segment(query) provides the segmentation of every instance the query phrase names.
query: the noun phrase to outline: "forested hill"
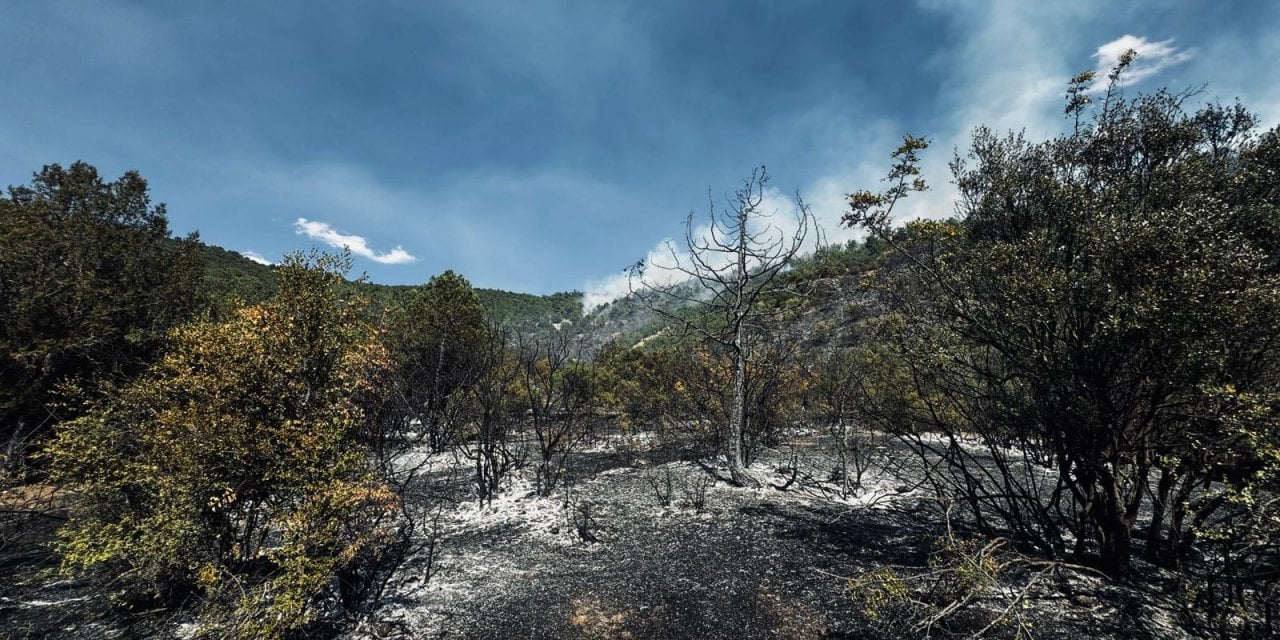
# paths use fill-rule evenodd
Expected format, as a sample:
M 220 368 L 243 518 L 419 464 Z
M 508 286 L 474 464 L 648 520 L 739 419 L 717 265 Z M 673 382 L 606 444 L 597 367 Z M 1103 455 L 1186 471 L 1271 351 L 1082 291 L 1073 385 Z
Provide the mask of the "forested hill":
M 276 286 L 274 268 L 256 262 L 240 254 L 214 245 L 201 244 L 200 254 L 205 270 L 204 283 L 205 293 L 215 300 L 234 298 L 250 303 L 265 301 L 274 291 Z M 477 293 L 483 306 L 492 318 L 506 326 L 519 329 L 545 328 L 566 320 L 575 323 L 581 319 L 581 292 L 562 292 L 545 295 L 510 292 L 501 290 L 478 288 Z M 361 291 L 385 307 L 394 307 L 413 286 L 353 282 Z
M 492 318 L 504 324 L 519 326 L 526 326 L 530 325 L 543 326 L 560 323 L 565 320 L 575 323 L 582 317 L 582 293 L 577 291 L 539 295 L 511 292 L 501 290 L 478 288 L 476 290 L 481 302 Z
M 668 323 L 643 304 L 631 299 L 619 300 L 594 310 L 584 317 L 582 310 L 582 293 L 575 291 L 541 295 L 477 288 L 476 293 L 490 317 L 507 327 L 524 332 L 546 332 L 555 327 L 581 336 L 592 351 L 608 342 L 631 346 L 638 344 L 660 346 L 672 333 L 664 330 Z M 204 283 L 205 293 L 215 300 L 239 299 L 249 303 L 263 302 L 275 291 L 274 268 L 256 262 L 240 254 L 214 245 L 201 244 L 200 253 L 205 269 Z M 869 244 L 852 243 L 824 248 L 816 254 L 799 258 L 783 278 L 783 285 L 791 285 L 809 281 L 837 281 L 861 276 L 877 259 L 884 247 L 873 241 Z M 770 299 L 767 305 L 792 308 L 795 312 L 787 315 L 805 334 L 812 333 L 810 325 L 837 322 L 841 319 L 840 305 L 827 304 L 825 287 L 795 299 Z M 385 308 L 396 307 L 414 286 L 353 282 L 353 286 Z
M 850 292 L 859 290 L 859 280 L 885 260 L 887 245 L 876 237 L 862 242 L 854 241 L 822 247 L 813 253 L 795 258 L 760 303 L 774 329 L 798 337 L 800 343 L 818 349 L 828 346 L 836 338 L 831 329 L 836 326 L 847 324 Z M 697 313 L 696 309 L 675 299 L 650 294 L 643 297 L 632 295 L 597 307 L 575 324 L 574 333 L 583 339 L 590 353 L 610 343 L 623 347 L 649 350 L 671 348 L 688 336 L 677 328 L 678 322 L 671 319 Z M 690 299 L 698 297 L 699 291 L 694 282 L 680 294 Z M 897 233 L 904 239 L 912 232 L 904 228 Z
M 237 297 L 248 303 L 257 303 L 269 298 L 276 288 L 275 277 L 271 267 L 256 262 L 238 253 L 213 245 L 200 243 L 200 258 L 204 268 L 204 293 L 215 299 L 223 299 Z

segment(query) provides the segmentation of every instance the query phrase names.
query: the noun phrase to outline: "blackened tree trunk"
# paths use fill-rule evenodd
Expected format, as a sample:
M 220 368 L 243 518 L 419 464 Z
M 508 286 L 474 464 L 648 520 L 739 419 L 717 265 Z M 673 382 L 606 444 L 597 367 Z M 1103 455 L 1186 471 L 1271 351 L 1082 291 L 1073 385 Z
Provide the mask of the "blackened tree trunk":
M 752 369 L 752 342 L 767 334 L 767 313 L 756 304 L 764 294 L 781 291 L 774 281 L 797 256 L 816 221 L 803 200 L 796 201 L 792 229 L 782 229 L 769 222 L 776 213 L 765 210 L 767 174 L 762 167 L 745 180 L 742 188 L 734 194 L 729 210 L 717 211 L 712 203 L 707 226 L 695 229 L 692 214 L 686 219 L 683 249 L 670 244 L 667 259 L 647 264 L 643 260 L 631 268 L 629 284 L 638 301 L 691 336 L 726 350 L 732 359 L 732 372 L 726 394 L 730 404 L 722 418 L 727 420 L 722 447 L 733 483 L 740 485 L 758 485 L 748 472 L 744 444 L 748 422 L 748 378 Z

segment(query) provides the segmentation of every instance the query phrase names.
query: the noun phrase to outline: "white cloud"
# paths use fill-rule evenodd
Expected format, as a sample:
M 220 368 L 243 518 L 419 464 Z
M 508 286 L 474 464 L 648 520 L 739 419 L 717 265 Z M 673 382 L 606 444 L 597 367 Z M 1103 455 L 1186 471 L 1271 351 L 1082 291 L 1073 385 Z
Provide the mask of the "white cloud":
M 582 305 L 584 314 L 589 313 L 593 310 L 626 296 L 630 291 L 627 272 L 624 272 L 589 282 L 583 295 Z
M 985 124 L 998 133 L 1023 130 L 1033 140 L 1055 135 L 1066 125 L 1061 115 L 1067 80 L 1080 69 L 1072 64 L 1067 41 L 1056 35 L 1088 20 L 1097 10 L 1097 0 L 1055 5 L 1009 0 L 978 2 L 920 0 L 923 7 L 944 14 L 964 36 L 951 48 L 939 53 L 936 64 L 947 70 L 939 95 L 941 117 L 926 130 L 891 119 L 861 125 L 857 131 L 836 138 L 840 155 L 854 160 L 833 164 L 833 170 L 805 184 L 801 191 L 823 229 L 828 244 L 841 244 L 866 235 L 861 229 L 844 227 L 840 221 L 848 209 L 847 193 L 860 189 L 880 190 L 891 163 L 890 153 L 907 133 L 927 137 L 931 147 L 921 154 L 921 168 L 929 190 L 913 194 L 894 209 L 896 222 L 920 218 L 940 219 L 955 215 L 958 193 L 948 166 L 955 150 L 965 154 L 975 127 Z
M 611 236 L 609 221 L 622 215 L 565 221 L 564 211 L 625 211 L 636 218 L 646 211 L 635 196 L 616 183 L 603 181 L 579 172 L 557 168 L 536 169 L 525 172 L 493 170 L 454 174 L 445 179 L 408 184 L 399 183 L 360 165 L 330 160 L 288 163 L 271 158 L 237 156 L 224 163 L 242 197 L 268 202 L 274 210 L 295 212 L 286 221 L 305 213 L 308 221 L 323 221 L 343 234 L 363 229 L 383 231 L 394 228 L 396 237 L 364 235 L 366 245 L 392 242 L 414 247 L 415 266 L 401 271 L 400 282 L 422 278 L 447 268 L 466 275 L 475 286 L 520 291 L 548 288 L 548 278 L 566 263 L 563 244 L 541 238 L 566 223 L 578 224 L 580 232 L 599 244 Z M 567 289 L 578 283 L 560 281 L 553 286 Z
M 955 30 L 965 35 L 954 48 L 938 53 L 948 70 L 941 97 L 942 106 L 951 116 L 945 130 L 930 132 L 946 153 L 953 146 L 964 148 L 974 127 L 985 124 L 998 132 L 1025 130 L 1033 139 L 1056 133 L 1062 125 L 1061 111 L 1067 80 L 1079 70 L 1069 57 L 1070 40 L 1061 35 L 1080 30 L 1084 22 L 1097 13 L 1098 3 L 1093 0 L 1057 4 L 1025 2 L 1021 0 L 996 0 L 992 2 L 946 2 L 932 5 L 953 21 Z M 947 157 L 937 163 L 944 168 Z
M 895 212 L 898 222 L 918 218 L 947 218 L 955 213 L 956 190 L 948 166 L 953 148 L 965 152 L 974 126 L 988 125 L 998 132 L 1025 129 L 1032 140 L 1056 134 L 1063 125 L 1061 106 L 1067 81 L 1075 71 L 1059 33 L 1088 19 L 1097 9 L 1097 0 L 1050 6 L 1018 0 L 996 0 L 992 2 L 963 2 L 920 0 L 924 7 L 945 14 L 966 37 L 952 50 L 940 54 L 939 63 L 951 68 L 940 97 L 948 115 L 933 132 L 909 130 L 903 123 L 891 120 L 853 121 L 857 126 L 846 132 L 837 123 L 850 115 L 840 110 L 814 109 L 808 116 L 833 122 L 828 142 L 837 150 L 831 158 L 857 158 L 851 161 L 835 161 L 831 171 L 805 184 L 801 190 L 829 244 L 841 244 L 864 235 L 863 231 L 842 226 L 841 219 L 848 210 L 847 193 L 862 188 L 876 190 L 886 186 L 880 182 L 890 167 L 889 153 L 906 133 L 928 136 L 932 147 L 922 155 L 922 169 L 931 189 L 904 200 Z M 628 294 L 627 275 L 618 274 L 586 284 L 583 304 L 587 311 Z M 780 213 L 774 222 L 781 226 L 795 214 L 794 201 L 779 192 L 769 192 L 766 204 Z M 664 240 L 648 252 L 646 264 L 670 256 Z M 805 249 L 812 250 L 817 235 L 811 235 Z M 646 277 L 657 278 L 657 269 L 650 269 Z
M 643 260 L 643 274 L 633 276 L 628 270 L 588 283 L 584 290 L 583 301 L 583 312 L 587 313 L 599 307 L 626 296 L 633 291 L 643 291 L 652 287 L 666 287 L 686 281 L 691 277 L 680 269 L 691 267 L 691 258 L 684 239 L 676 240 L 668 238 L 661 241 L 648 251 Z M 710 252 L 704 257 L 709 267 L 722 270 L 730 265 L 730 256 Z M 706 241 L 712 238 L 710 226 L 703 224 L 694 227 L 691 234 L 696 241 Z
M 1125 72 L 1120 81 L 1121 86 L 1137 83 L 1169 67 L 1191 60 L 1195 56 L 1193 51 L 1179 49 L 1173 46 L 1173 39 L 1156 42 L 1149 41 L 1144 37 L 1126 34 L 1099 47 L 1094 55 L 1098 62 L 1095 71 L 1097 75 L 1090 91 L 1099 92 L 1105 90 L 1108 81 L 1107 76 L 1117 64 L 1124 53 L 1131 50 L 1137 52 L 1137 57 Z
M 241 251 L 240 254 L 244 257 L 256 263 L 268 266 L 274 265 L 276 263 L 253 251 Z
M 404 250 L 400 245 L 387 252 L 380 253 L 370 248 L 367 241 L 364 237 L 342 233 L 334 229 L 327 223 L 298 218 L 294 225 L 296 233 L 327 244 L 333 247 L 349 249 L 352 254 L 363 257 L 381 264 L 401 264 L 412 262 L 417 259 Z

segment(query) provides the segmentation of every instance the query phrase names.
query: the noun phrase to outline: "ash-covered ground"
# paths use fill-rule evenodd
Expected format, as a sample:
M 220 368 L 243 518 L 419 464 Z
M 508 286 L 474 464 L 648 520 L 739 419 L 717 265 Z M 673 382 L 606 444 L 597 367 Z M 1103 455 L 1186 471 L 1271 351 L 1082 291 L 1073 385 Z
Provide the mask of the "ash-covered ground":
M 946 527 L 942 508 L 921 480 L 920 460 L 891 438 L 875 438 L 876 452 L 856 494 L 842 498 L 832 473 L 837 461 L 830 442 L 811 432 L 759 453 L 751 468 L 760 488 L 739 488 L 727 483 L 727 469 L 647 434 L 625 438 L 603 436 L 570 456 L 565 480 L 550 497 L 535 496 L 530 466 L 514 474 L 491 506 L 479 507 L 464 460 L 449 454 L 411 456 L 426 469 L 415 489 L 434 498 L 434 553 L 419 553 L 396 569 L 381 605 L 357 626 L 339 633 L 352 640 L 403 638 L 545 639 L 766 639 L 969 637 L 999 615 L 1026 583 L 1027 575 L 1015 572 L 944 625 L 923 631 L 889 617 L 868 618 L 865 602 L 850 589 L 850 580 L 889 568 L 902 576 L 930 573 Z M 57 561 L 47 545 L 58 519 L 35 516 L 6 528 L 0 558 L 0 638 L 189 638 L 193 612 L 114 602 L 102 584 L 61 579 L 51 572 Z M 1018 597 L 1016 614 L 1027 625 L 996 624 L 973 637 L 1088 638 L 1185 638 L 1177 623 L 1177 590 L 1151 569 L 1140 578 L 1121 586 L 1083 572 L 1066 571 Z M 670 478 L 669 505 L 658 497 Z M 956 535 L 965 536 L 963 522 L 954 518 Z
M 684 459 L 675 448 L 649 441 L 602 441 L 571 457 L 567 482 L 549 498 L 537 497 L 526 473 L 514 478 L 502 497 L 484 509 L 468 496 L 466 474 L 451 473 L 447 455 L 435 460 L 425 482 L 455 483 L 441 514 L 429 580 L 425 558 L 413 559 L 398 571 L 384 605 L 352 635 L 357 638 L 586 638 L 797 638 L 921 637 L 922 630 L 885 628 L 885 620 L 868 620 L 864 603 L 851 593 L 848 580 L 887 567 L 905 573 L 927 571 L 945 529 L 940 508 L 919 483 L 920 473 L 911 454 L 885 438 L 856 495 L 842 498 L 831 473 L 836 464 L 832 448 L 811 434 L 761 452 L 752 469 L 760 488 L 737 488 L 726 482 L 727 470 L 710 462 Z M 1180 638 L 1169 596 L 1160 588 L 1116 587 L 1085 573 L 1041 583 L 1018 605 L 1020 615 L 1035 638 Z M 972 603 L 969 622 L 977 632 L 1018 592 L 1022 578 L 1012 574 L 1004 587 L 1010 596 Z M 979 637 L 1013 637 L 1019 630 L 1005 623 L 982 632 Z M 662 505 L 654 485 L 663 490 L 669 474 L 672 488 L 671 505 Z

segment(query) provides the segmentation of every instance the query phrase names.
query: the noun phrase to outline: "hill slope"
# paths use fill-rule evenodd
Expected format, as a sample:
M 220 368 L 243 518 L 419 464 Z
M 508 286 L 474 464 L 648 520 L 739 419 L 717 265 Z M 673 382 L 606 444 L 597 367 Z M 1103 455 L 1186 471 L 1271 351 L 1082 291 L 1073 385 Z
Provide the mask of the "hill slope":
M 674 304 L 655 299 L 646 304 L 632 296 L 599 307 L 584 315 L 582 309 L 583 294 L 577 291 L 541 295 L 477 288 L 476 292 L 489 315 L 504 326 L 523 333 L 540 333 L 565 329 L 579 337 L 593 350 L 611 341 L 625 347 L 654 347 L 669 343 L 674 334 L 667 326 L 671 324 L 649 306 L 657 305 L 669 313 L 681 313 Z M 883 248 L 876 243 L 854 244 L 830 247 L 795 262 L 782 278 L 783 287 L 811 290 L 808 295 L 777 294 L 762 302 L 771 309 L 788 308 L 783 320 L 790 328 L 808 335 L 822 333 L 822 327 L 840 323 L 843 308 L 833 287 L 846 290 L 880 259 Z M 205 266 L 204 293 L 215 299 L 225 299 L 233 296 L 251 304 L 266 299 L 276 289 L 273 268 L 253 261 L 235 252 L 212 245 L 202 245 L 201 253 Z M 414 286 L 353 282 L 353 286 L 385 308 L 394 308 Z
M 875 240 L 868 243 L 855 242 L 823 248 L 814 254 L 796 259 L 771 287 L 778 290 L 762 296 L 758 304 L 776 331 L 799 337 L 801 342 L 811 347 L 821 347 L 838 338 L 833 329 L 847 323 L 848 303 L 862 276 L 884 258 L 885 245 Z M 679 332 L 668 317 L 682 317 L 699 311 L 696 307 L 652 294 L 643 300 L 635 295 L 617 300 L 589 311 L 574 328 L 590 347 L 597 348 L 610 341 L 626 348 L 661 348 L 679 340 Z M 692 299 L 701 293 L 693 284 L 679 294 Z
M 489 315 L 503 325 L 518 331 L 549 330 L 567 320 L 576 324 L 582 317 L 582 293 L 576 291 L 539 295 L 478 288 L 476 292 Z M 205 267 L 205 274 L 202 293 L 215 300 L 223 300 L 234 297 L 248 303 L 255 303 L 266 299 L 274 292 L 276 285 L 273 267 L 256 262 L 238 253 L 213 245 L 201 244 L 201 257 Z M 385 308 L 392 308 L 399 304 L 402 297 L 415 287 L 407 285 L 388 285 L 365 282 L 351 282 L 353 286 Z

